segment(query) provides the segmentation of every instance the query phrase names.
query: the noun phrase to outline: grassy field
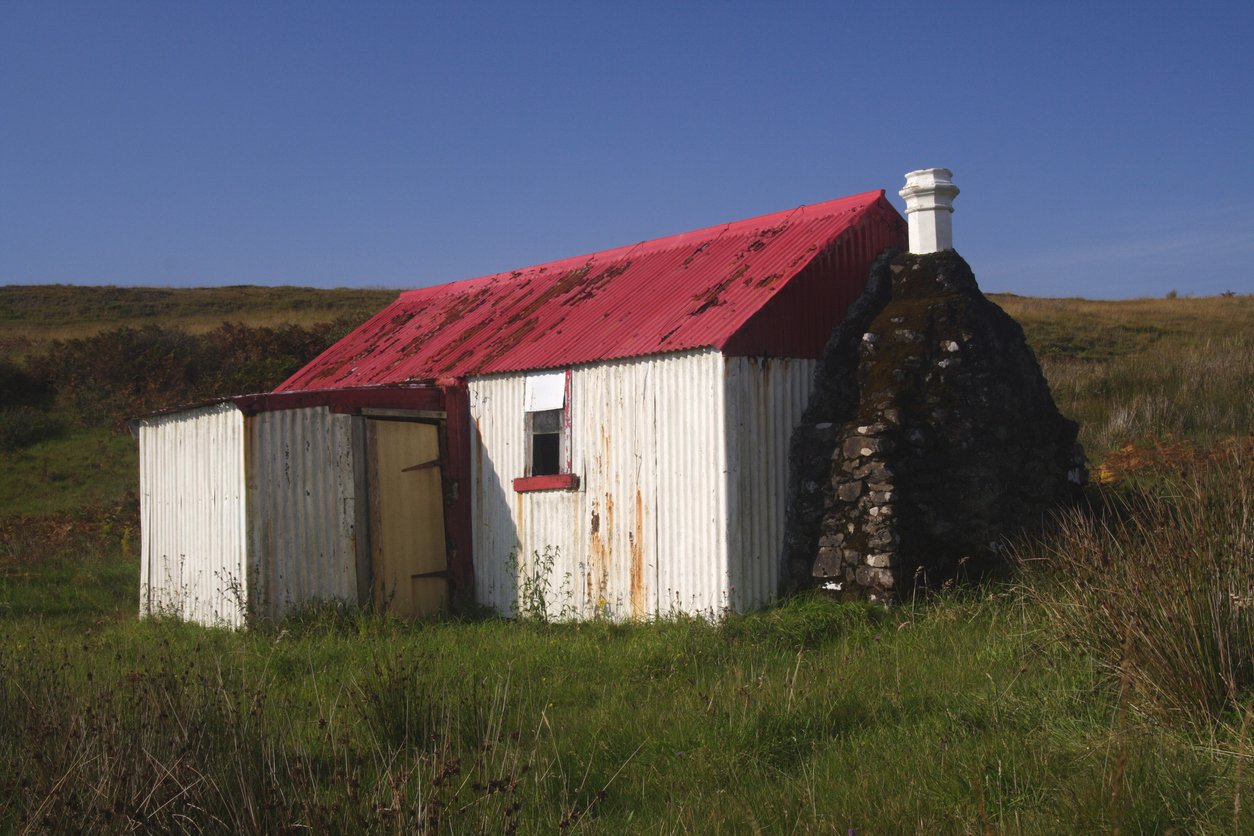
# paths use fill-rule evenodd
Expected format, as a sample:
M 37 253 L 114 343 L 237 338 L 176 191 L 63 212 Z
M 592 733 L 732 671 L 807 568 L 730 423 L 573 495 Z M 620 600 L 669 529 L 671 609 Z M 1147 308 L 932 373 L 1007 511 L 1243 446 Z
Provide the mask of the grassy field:
M 377 614 L 314 608 L 282 625 L 242 634 L 136 619 L 138 542 L 133 441 L 79 415 L 62 434 L 0 455 L 0 831 L 88 830 L 466 832 L 798 832 L 871 833 L 1254 832 L 1254 728 L 1254 468 L 1251 464 L 1254 298 L 1099 301 L 997 298 L 1024 326 L 1065 413 L 1080 418 L 1095 477 L 1091 508 L 1065 518 L 1048 540 L 1018 544 L 1016 581 L 946 592 L 890 611 L 803 597 L 752 615 L 631 625 L 506 621 L 492 616 L 408 626 Z M 329 307 L 323 319 L 335 318 L 361 301 L 346 291 L 345 308 Z M 15 316 L 37 332 L 41 315 L 28 308 Z
M 108 329 L 157 325 L 178 327 L 195 334 L 209 330 L 227 321 L 256 326 L 285 324 L 310 325 L 343 317 L 360 320 L 376 312 L 396 298 L 400 291 L 379 289 L 346 289 L 324 290 L 308 288 L 243 286 L 188 289 L 53 285 L 0 285 L 0 352 L 10 355 L 23 355 L 38 350 L 50 340 L 88 337 Z
M 994 300 L 1023 325 L 1062 411 L 1082 425 L 1081 441 L 1091 453 L 1103 454 L 1126 443 L 1168 438 L 1210 444 L 1227 437 L 1248 436 L 1254 424 L 1254 363 L 1254 296 L 1132 300 L 1119 302 L 994 296 Z

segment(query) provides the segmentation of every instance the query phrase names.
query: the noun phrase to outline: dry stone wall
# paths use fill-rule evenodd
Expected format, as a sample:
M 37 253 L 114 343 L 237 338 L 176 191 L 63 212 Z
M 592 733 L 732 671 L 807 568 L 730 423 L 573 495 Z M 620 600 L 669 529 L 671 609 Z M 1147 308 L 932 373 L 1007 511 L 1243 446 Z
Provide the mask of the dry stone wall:
M 998 564 L 1004 538 L 1040 525 L 1051 507 L 1074 500 L 1086 478 L 1076 424 L 1060 415 L 1019 324 L 981 294 L 969 266 L 954 250 L 926 255 L 885 253 L 874 265 L 866 291 L 834 333 L 817 368 L 814 395 L 792 440 L 790 497 L 784 556 L 794 586 L 818 585 L 841 596 L 887 600 L 961 576 L 976 576 Z

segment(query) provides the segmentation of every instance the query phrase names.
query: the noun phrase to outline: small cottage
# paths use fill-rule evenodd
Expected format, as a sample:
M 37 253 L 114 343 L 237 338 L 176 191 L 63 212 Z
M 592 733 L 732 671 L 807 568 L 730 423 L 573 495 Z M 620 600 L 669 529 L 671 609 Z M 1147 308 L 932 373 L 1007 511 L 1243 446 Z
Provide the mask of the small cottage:
M 545 611 L 550 617 L 632 619 L 759 608 L 780 589 L 790 437 L 810 397 L 816 358 L 866 283 L 869 267 L 882 250 L 907 248 L 907 225 L 881 190 L 467 281 L 408 291 L 275 390 L 141 419 L 142 612 L 171 612 L 198 622 L 239 625 L 251 618 L 276 618 L 313 599 L 380 605 L 409 618 L 477 604 L 506 613 Z

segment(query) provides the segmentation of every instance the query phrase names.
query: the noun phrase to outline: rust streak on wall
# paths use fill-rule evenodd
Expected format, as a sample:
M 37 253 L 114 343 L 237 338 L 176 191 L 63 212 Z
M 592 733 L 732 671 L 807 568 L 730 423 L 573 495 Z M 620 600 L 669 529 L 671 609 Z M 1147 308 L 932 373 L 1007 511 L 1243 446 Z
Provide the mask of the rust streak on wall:
M 645 598 L 643 529 L 644 510 L 642 492 L 637 488 L 635 495 L 635 509 L 634 532 L 628 535 L 631 547 L 630 584 L 630 594 L 633 618 L 644 618 L 647 614 L 647 603 Z

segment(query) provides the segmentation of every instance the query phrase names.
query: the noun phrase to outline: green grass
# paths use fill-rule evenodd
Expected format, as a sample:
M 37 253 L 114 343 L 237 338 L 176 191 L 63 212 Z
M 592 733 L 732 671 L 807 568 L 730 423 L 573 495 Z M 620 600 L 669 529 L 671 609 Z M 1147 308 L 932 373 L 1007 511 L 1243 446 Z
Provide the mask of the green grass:
M 1148 559 L 1192 555 L 1192 545 L 1246 530 L 1250 516 L 1221 517 L 1222 503 L 1183 504 L 1178 493 L 1166 495 L 1166 520 L 1131 514 L 1130 530 L 1110 540 L 1065 528 L 1030 554 L 1077 559 L 1003 585 L 947 593 L 890 611 L 801 597 L 769 611 L 712 622 L 682 619 L 635 625 L 513 623 L 491 618 L 406 625 L 378 615 L 318 607 L 273 627 L 240 634 L 136 617 L 138 546 L 134 442 L 127 437 L 68 423 L 64 435 L 0 456 L 0 830 L 275 832 L 780 832 L 889 833 L 1251 832 L 1250 738 L 1254 689 L 1243 680 L 1200 709 L 1162 708 L 1207 671 L 1144 652 L 1174 645 L 1160 634 L 1179 622 L 1138 616 L 1138 603 L 1170 616 L 1172 601 L 1215 602 L 1213 583 L 1200 598 L 1175 595 L 1199 565 Z M 1251 435 L 1251 297 L 1104 302 L 997 298 L 1024 325 L 1064 413 L 1080 418 L 1090 456 L 1101 460 L 1132 442 L 1158 442 L 1165 461 L 1201 469 L 1206 448 L 1222 438 Z M 123 316 L 174 316 L 216 324 L 219 303 L 258 307 L 231 319 L 272 325 L 289 290 L 223 290 L 193 299 L 173 290 L 161 305 L 143 294 L 109 297 Z M 123 324 L 85 312 L 57 314 L 55 294 L 28 303 L 0 340 Z M 1154 597 L 1127 598 L 1142 566 L 1181 572 Z M 1144 469 L 1093 492 L 1098 497 L 1160 488 L 1170 482 Z M 1141 656 L 1125 653 L 1120 625 L 1132 619 L 1161 631 L 1141 634 Z M 1236 638 L 1245 642 L 1244 604 L 1231 610 Z M 1254 559 L 1211 551 L 1219 566 Z M 1181 444 L 1197 448 L 1197 456 L 1170 456 Z M 1093 571 L 1123 554 L 1116 571 Z
M 283 828 L 416 830 L 438 813 L 440 833 L 506 829 L 513 821 L 522 832 L 655 832 L 1034 832 L 1209 830 L 1230 822 L 1235 794 L 1231 759 L 1157 728 L 1117 729 L 1113 701 L 1095 688 L 1088 662 L 1041 640 L 1034 615 L 1004 591 L 949 597 L 888 613 L 812 599 L 719 624 L 682 620 L 642 625 L 529 625 L 492 620 L 407 626 L 377 617 L 316 614 L 276 632 L 232 634 L 167 622 L 101 624 L 87 631 L 56 629 L 37 616 L 9 619 L 0 642 L 0 823 L 72 822 L 89 828 L 178 828 L 181 814 L 219 830 L 258 832 Z
M 4 472 L 0 482 L 0 518 L 11 515 L 40 515 L 69 513 L 84 507 L 120 503 L 137 489 L 138 452 L 136 442 L 129 436 L 103 428 L 79 428 L 70 431 L 62 437 L 43 441 L 24 449 L 0 453 L 0 468 Z

